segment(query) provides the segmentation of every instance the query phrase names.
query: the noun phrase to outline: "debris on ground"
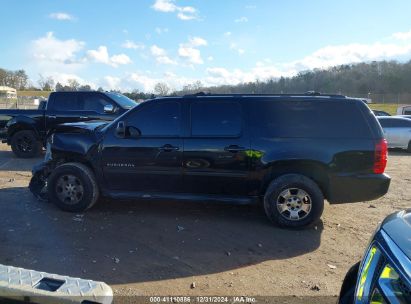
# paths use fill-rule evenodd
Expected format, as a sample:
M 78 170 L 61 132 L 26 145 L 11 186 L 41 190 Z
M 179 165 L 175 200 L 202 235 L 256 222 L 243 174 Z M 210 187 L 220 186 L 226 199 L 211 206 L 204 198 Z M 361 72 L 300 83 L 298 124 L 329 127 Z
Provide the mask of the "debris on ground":
M 368 208 L 377 208 L 375 205 L 371 204 L 370 204 Z
M 120 259 L 116 257 L 113 258 L 114 262 L 118 264 L 120 261 Z
M 185 228 L 181 226 L 177 226 L 177 231 L 179 232 L 184 230 Z
M 310 290 L 316 291 L 320 291 L 320 288 L 318 284 L 316 284 L 310 288 L 312 289 Z
M 196 283 L 194 282 L 192 282 L 190 286 L 191 290 L 192 289 L 196 288 Z
M 230 251 L 226 251 L 226 255 L 229 256 L 231 256 L 231 252 Z
M 336 266 L 331 264 L 327 264 L 327 266 L 331 269 L 336 269 L 337 267 Z

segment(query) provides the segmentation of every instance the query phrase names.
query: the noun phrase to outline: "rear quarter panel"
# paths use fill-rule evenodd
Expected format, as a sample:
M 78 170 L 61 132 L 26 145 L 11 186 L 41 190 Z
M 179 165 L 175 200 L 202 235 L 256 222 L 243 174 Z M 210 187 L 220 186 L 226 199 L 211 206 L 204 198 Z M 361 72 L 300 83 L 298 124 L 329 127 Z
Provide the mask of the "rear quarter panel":
M 343 140 L 339 139 L 294 138 L 259 139 L 251 138 L 251 145 L 260 157 L 253 158 L 251 162 L 251 171 L 250 186 L 253 190 L 255 194 L 262 195 L 270 182 L 275 178 L 286 173 L 297 173 L 306 175 L 318 183 L 327 198 L 329 182 L 335 175 L 356 173 L 361 174 L 369 174 L 373 165 L 374 153 L 374 140 L 370 139 L 347 139 Z

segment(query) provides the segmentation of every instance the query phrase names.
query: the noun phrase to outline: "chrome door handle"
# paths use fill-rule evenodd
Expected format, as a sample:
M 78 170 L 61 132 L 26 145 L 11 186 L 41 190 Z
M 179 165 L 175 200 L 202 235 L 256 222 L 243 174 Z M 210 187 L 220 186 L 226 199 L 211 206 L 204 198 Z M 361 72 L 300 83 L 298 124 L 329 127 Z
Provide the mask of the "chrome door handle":
M 161 150 L 159 151 L 167 152 L 178 151 L 179 149 L 180 148 L 169 144 L 167 144 L 159 148 Z
M 236 145 L 231 145 L 224 148 L 224 150 L 228 152 L 234 153 L 242 151 L 245 151 L 246 149 L 247 148 Z

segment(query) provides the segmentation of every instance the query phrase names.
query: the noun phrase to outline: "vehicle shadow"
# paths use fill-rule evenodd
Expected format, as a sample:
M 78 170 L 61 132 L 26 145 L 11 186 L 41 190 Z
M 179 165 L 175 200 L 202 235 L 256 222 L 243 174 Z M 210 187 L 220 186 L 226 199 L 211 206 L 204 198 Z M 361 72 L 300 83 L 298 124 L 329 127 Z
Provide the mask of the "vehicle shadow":
M 31 171 L 32 167 L 36 164 L 42 161 L 43 157 L 44 157 L 43 154 L 36 158 L 28 159 L 17 158 L 12 151 L 8 150 L 9 151 L 1 150 L 0 151 L 0 171 Z
M 270 260 L 287 259 L 314 251 L 319 247 L 323 225 L 321 220 L 316 226 L 302 230 L 291 230 L 278 228 L 269 223 L 260 207 L 256 206 L 235 206 L 182 202 L 136 201 L 102 201 L 84 214 L 74 214 L 60 211 L 52 204 L 35 200 L 26 188 L 0 189 L 0 241 L 2 245 L 0 252 L 0 263 L 10 265 L 54 273 L 105 281 L 110 284 L 119 284 L 162 280 L 217 273 L 240 268 Z

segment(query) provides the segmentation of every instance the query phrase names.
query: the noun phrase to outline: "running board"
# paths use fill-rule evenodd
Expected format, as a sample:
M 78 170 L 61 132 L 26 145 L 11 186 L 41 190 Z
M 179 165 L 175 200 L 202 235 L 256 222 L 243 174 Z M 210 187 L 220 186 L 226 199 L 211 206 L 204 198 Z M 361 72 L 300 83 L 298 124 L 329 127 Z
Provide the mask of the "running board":
M 67 303 L 111 304 L 113 300 L 113 294 L 112 290 L 106 283 L 64 276 L 20 268 L 2 265 L 0 263 L 0 303 L 39 303 L 44 304 Z
M 108 193 L 103 193 L 107 196 L 112 199 L 123 199 L 127 200 L 131 199 L 154 200 L 168 200 L 181 201 L 202 202 L 215 203 L 235 205 L 245 205 L 256 204 L 259 202 L 259 198 L 256 196 L 251 197 L 243 196 L 217 195 L 208 195 L 185 193 L 166 193 L 146 192 L 142 192 L 112 191 Z

